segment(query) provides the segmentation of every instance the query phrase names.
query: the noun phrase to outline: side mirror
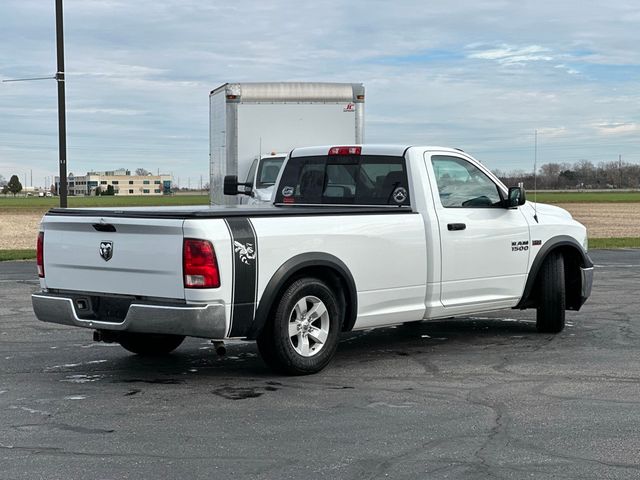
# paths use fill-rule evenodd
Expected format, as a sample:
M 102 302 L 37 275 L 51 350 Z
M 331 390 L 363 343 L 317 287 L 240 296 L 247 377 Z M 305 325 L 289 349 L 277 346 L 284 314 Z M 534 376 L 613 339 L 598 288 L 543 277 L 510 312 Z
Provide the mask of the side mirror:
M 524 188 L 520 187 L 510 187 L 508 193 L 508 197 L 505 203 L 507 208 L 511 208 L 519 206 L 524 205 L 526 201 L 526 197 Z
M 237 176 L 233 175 L 228 175 L 224 177 L 223 187 L 223 191 L 224 195 L 237 195 L 241 193 L 252 196 L 253 194 L 252 190 L 252 186 L 253 186 L 251 182 L 245 183 L 239 183 Z M 244 190 L 240 192 L 238 189 L 239 186 L 243 186 Z
M 228 175 L 224 177 L 223 191 L 224 195 L 238 195 L 238 180 L 237 176 L 233 175 Z

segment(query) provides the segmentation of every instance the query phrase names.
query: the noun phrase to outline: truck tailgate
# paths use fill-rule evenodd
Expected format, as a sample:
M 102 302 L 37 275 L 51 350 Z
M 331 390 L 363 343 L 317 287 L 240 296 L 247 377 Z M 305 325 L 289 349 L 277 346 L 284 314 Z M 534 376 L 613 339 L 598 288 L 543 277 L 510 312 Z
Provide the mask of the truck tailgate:
M 45 286 L 50 289 L 182 299 L 184 295 L 182 273 L 183 219 L 141 218 L 75 217 L 63 216 L 45 216 L 42 225 L 45 233 L 44 246 Z

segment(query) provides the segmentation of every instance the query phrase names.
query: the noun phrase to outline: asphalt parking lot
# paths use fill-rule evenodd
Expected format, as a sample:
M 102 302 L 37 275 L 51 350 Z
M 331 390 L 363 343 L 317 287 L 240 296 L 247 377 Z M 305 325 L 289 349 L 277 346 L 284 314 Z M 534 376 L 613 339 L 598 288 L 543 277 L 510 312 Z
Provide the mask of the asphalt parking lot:
M 162 359 L 140 359 L 117 346 L 93 343 L 90 331 L 37 322 L 31 310 L 30 294 L 38 289 L 33 262 L 0 263 L 0 479 L 275 478 L 364 478 L 640 479 L 640 250 L 593 251 L 591 256 L 597 265 L 593 295 L 580 313 L 568 312 L 568 327 L 559 336 L 535 334 L 533 311 L 504 311 L 484 316 L 352 333 L 343 338 L 334 362 L 323 372 L 308 377 L 283 377 L 272 374 L 262 363 L 253 344 L 232 343 L 225 358 L 217 357 L 211 343 L 190 338 L 172 355 Z

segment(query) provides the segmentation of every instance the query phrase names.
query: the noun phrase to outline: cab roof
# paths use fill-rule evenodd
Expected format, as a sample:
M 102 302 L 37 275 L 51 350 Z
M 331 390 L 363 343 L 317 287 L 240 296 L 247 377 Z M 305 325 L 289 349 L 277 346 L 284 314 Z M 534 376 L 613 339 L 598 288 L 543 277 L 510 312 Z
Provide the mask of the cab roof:
M 410 148 L 416 148 L 427 151 L 432 150 L 445 151 L 455 153 L 464 153 L 460 149 L 448 147 L 430 146 L 397 145 L 391 144 L 360 144 L 346 145 L 342 144 L 338 145 L 328 145 L 296 148 L 291 151 L 291 157 L 319 156 L 328 154 L 329 150 L 334 147 L 343 146 L 352 146 L 361 147 L 361 155 L 404 156 L 405 152 Z

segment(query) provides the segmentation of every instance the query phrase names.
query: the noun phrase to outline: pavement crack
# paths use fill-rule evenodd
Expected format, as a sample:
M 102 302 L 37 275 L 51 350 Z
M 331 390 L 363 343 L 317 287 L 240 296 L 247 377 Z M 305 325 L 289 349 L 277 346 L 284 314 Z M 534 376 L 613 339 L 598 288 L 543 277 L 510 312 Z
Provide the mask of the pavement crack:
M 19 430 L 47 429 L 67 431 L 83 434 L 103 434 L 116 432 L 112 429 L 91 428 L 61 423 L 45 423 L 43 424 L 29 424 L 13 425 L 12 428 Z
M 491 384 L 475 389 L 470 390 L 467 396 L 467 400 L 470 404 L 489 409 L 493 415 L 493 420 L 485 439 L 483 443 L 473 452 L 472 456 L 478 460 L 480 464 L 480 468 L 484 471 L 486 475 L 491 475 L 492 466 L 488 461 L 486 453 L 492 446 L 495 441 L 505 435 L 506 428 L 508 424 L 508 418 L 505 413 L 503 404 L 496 402 L 491 402 L 487 399 L 483 397 L 487 390 L 495 386 L 500 386 L 496 384 Z

